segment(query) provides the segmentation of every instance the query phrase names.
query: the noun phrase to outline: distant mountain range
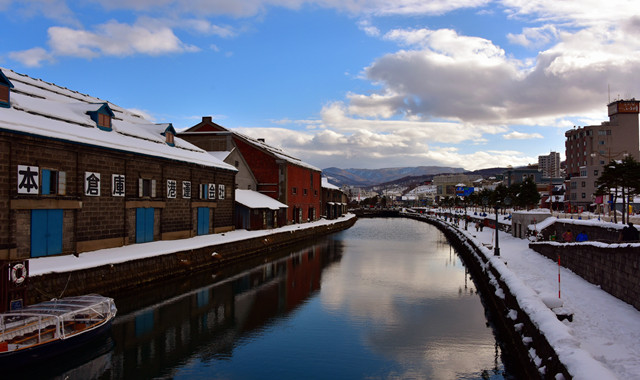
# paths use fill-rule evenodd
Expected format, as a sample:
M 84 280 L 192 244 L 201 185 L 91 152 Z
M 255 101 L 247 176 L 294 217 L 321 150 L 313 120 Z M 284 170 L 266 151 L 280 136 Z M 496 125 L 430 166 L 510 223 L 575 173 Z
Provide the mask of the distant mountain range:
M 501 174 L 508 168 L 492 168 L 470 171 L 460 168 L 433 166 L 420 166 L 418 167 L 407 167 L 375 169 L 342 169 L 334 167 L 323 169 L 323 175 L 327 177 L 330 183 L 340 187 L 345 185 L 366 188 L 379 185 L 386 186 L 401 185 L 405 186 L 432 180 L 435 175 L 460 173 L 480 175 L 485 178 Z
M 405 177 L 418 177 L 449 173 L 462 173 L 466 171 L 462 168 L 445 167 L 433 166 L 421 166 L 417 167 L 407 167 L 374 169 L 357 169 L 353 168 L 347 169 L 342 169 L 334 167 L 323 169 L 323 175 L 329 178 L 330 182 L 338 186 L 348 185 L 362 187 L 368 187 L 380 184 L 392 182 Z

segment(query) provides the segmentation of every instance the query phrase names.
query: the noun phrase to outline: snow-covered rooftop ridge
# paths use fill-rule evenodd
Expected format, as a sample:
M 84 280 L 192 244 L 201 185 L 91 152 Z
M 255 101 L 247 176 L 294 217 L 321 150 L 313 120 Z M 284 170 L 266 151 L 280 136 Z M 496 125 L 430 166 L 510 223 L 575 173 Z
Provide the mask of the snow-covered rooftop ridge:
M 281 208 L 288 208 L 288 206 L 268 196 L 258 192 L 251 190 L 235 189 L 235 201 L 247 207 L 252 208 L 268 208 L 272 210 L 278 210 Z
M 174 138 L 173 146 L 167 144 L 164 134 L 168 128 L 173 128 L 170 123 L 156 124 L 135 113 L 103 100 L 15 72 L 5 68 L 0 69 L 13 85 L 9 108 L 0 108 L 0 129 L 8 130 L 77 143 L 165 158 L 235 171 L 235 168 L 208 154 L 203 150 L 179 138 Z M 88 112 L 95 112 L 106 105 L 114 113 L 111 121 L 112 131 L 99 129 Z
M 318 168 L 305 162 L 300 159 L 290 155 L 291 154 L 286 153 L 281 149 L 268 144 L 261 140 L 253 138 L 235 131 L 231 131 L 236 135 L 241 138 L 245 140 L 249 143 L 273 155 L 279 159 L 289 162 L 289 163 L 303 167 L 317 171 L 322 171 Z
M 321 180 L 321 185 L 324 189 L 325 188 L 333 190 L 340 190 L 338 187 L 330 183 L 327 177 L 322 177 Z

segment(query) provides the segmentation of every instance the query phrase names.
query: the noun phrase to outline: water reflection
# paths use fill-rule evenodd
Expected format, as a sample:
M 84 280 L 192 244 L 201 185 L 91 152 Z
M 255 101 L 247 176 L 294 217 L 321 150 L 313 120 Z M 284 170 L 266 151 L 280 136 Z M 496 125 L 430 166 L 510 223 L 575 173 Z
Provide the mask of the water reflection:
M 99 355 L 73 362 L 76 369 L 48 373 L 71 379 L 225 378 L 234 379 L 295 379 L 412 378 L 416 379 L 505 378 L 502 354 L 489 328 L 480 299 L 466 269 L 443 235 L 431 226 L 411 220 L 395 219 L 362 219 L 351 229 L 322 239 L 302 249 L 280 252 L 247 268 L 234 268 L 217 273 L 206 273 L 137 291 L 132 295 L 117 297 L 120 313 L 114 323 L 111 348 Z

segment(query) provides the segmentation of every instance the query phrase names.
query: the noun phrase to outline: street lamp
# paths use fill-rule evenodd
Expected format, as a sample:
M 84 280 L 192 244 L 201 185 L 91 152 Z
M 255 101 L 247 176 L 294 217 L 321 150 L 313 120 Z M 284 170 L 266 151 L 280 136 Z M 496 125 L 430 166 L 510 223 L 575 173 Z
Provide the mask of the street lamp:
M 496 202 L 495 207 L 494 205 L 495 215 L 495 240 L 494 255 L 496 256 L 500 256 L 499 239 L 499 228 L 498 213 L 500 206 L 500 202 Z M 505 207 L 508 207 L 511 203 L 511 199 L 509 196 L 505 197 L 502 203 L 503 203 Z

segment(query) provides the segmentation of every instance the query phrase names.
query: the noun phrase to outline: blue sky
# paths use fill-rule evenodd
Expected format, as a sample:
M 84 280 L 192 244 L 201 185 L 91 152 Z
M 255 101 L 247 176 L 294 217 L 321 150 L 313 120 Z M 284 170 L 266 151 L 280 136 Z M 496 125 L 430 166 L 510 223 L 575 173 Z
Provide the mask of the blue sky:
M 538 155 L 556 151 L 564 155 L 564 132 L 576 125 L 589 125 L 607 120 L 606 105 L 609 99 L 640 97 L 640 82 L 635 79 L 640 62 L 640 2 L 613 0 L 558 1 L 550 0 L 394 0 L 154 0 L 22 1 L 0 0 L 0 66 L 110 101 L 122 107 L 138 110 L 155 122 L 172 122 L 177 129 L 191 127 L 204 116 L 212 116 L 219 124 L 252 136 L 262 138 L 317 167 L 370 168 L 429 165 L 461 167 L 468 169 L 535 163 Z

